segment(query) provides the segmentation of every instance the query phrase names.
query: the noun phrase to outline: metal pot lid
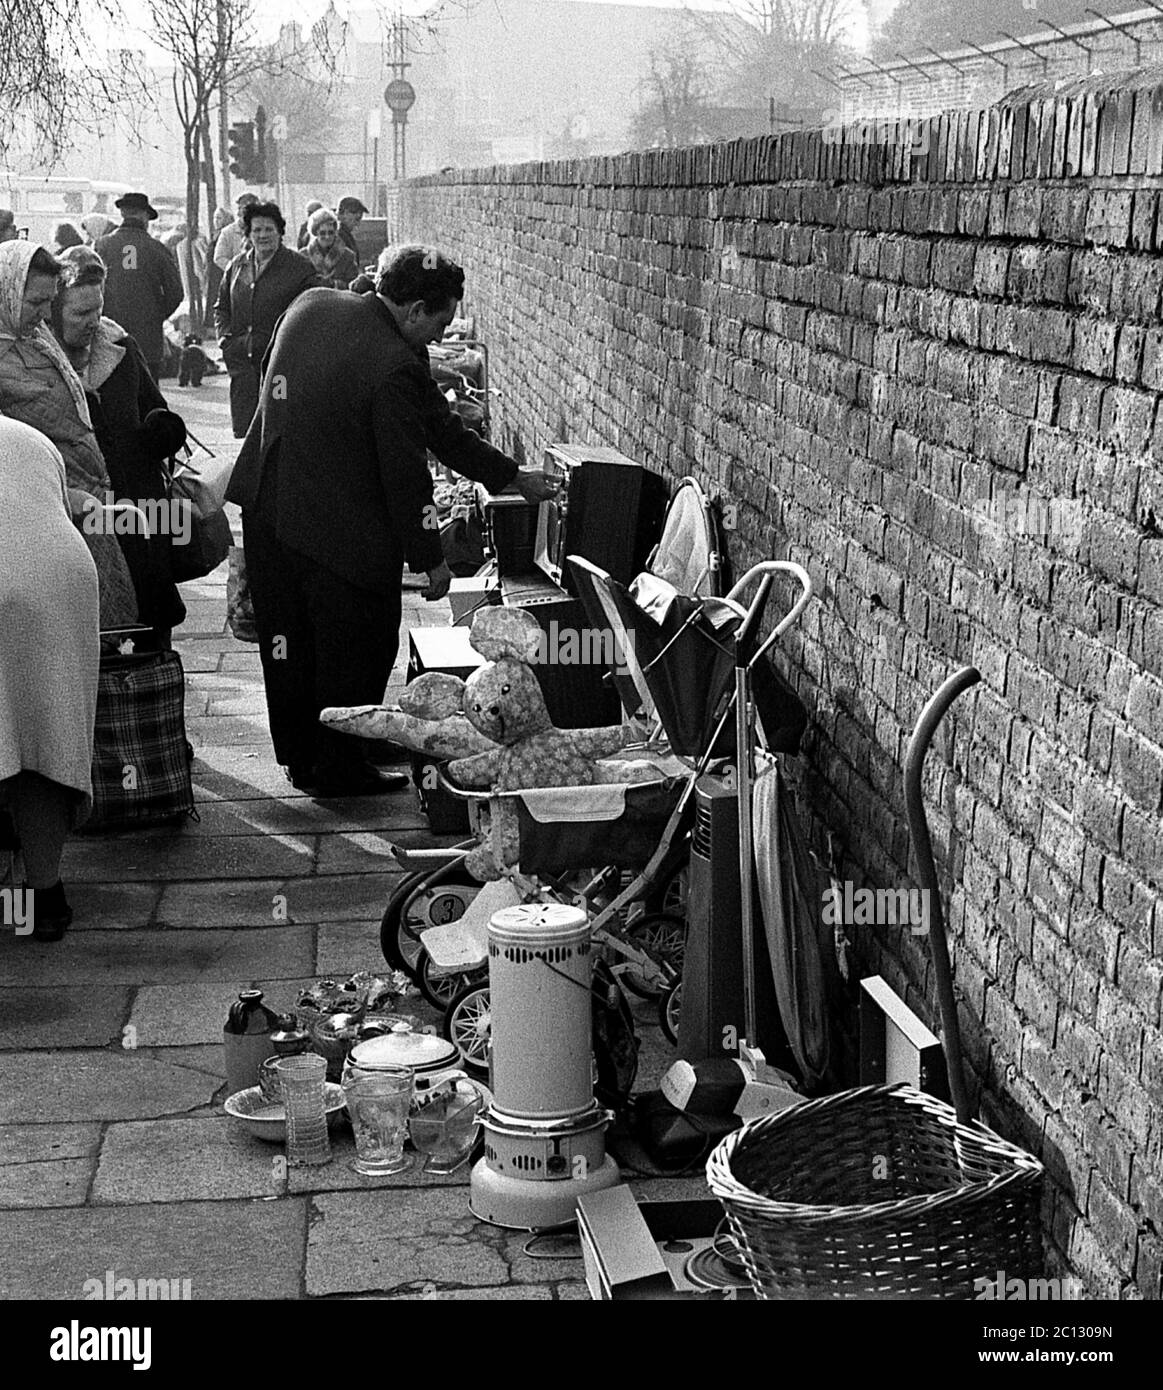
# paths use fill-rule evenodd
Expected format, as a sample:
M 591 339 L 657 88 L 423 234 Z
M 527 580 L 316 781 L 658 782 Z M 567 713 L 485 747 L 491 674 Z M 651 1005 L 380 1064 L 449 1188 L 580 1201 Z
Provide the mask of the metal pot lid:
M 433 1034 L 399 1031 L 361 1041 L 351 1050 L 350 1061 L 354 1066 L 373 1069 L 379 1066 L 406 1066 L 418 1070 L 444 1069 L 459 1058 L 459 1051 L 453 1043 Z

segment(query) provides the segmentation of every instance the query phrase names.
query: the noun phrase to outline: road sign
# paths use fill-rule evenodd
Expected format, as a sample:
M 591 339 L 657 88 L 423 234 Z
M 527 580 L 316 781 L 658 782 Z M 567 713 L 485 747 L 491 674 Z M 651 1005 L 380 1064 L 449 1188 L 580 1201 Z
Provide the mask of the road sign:
M 406 112 L 412 107 L 415 101 L 415 91 L 411 84 L 403 79 L 397 78 L 389 82 L 384 92 L 384 101 L 392 112 Z

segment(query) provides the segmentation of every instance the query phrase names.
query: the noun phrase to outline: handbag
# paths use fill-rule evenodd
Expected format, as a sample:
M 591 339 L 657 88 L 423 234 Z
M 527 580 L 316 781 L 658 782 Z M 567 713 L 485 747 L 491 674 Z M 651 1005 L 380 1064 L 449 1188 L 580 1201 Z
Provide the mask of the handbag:
M 206 577 L 227 558 L 233 542 L 231 527 L 223 509 L 225 493 L 233 467 L 233 461 L 215 459 L 196 468 L 188 461 L 170 474 L 170 498 L 178 500 L 183 522 L 171 532 L 171 564 L 173 580 L 178 583 Z
M 227 620 L 231 632 L 237 640 L 256 644 L 259 638 L 249 586 L 245 560 L 245 553 L 242 547 L 232 546 L 229 552 L 229 569 L 227 585 Z
M 82 828 L 86 831 L 132 827 L 196 815 L 190 767 L 191 754 L 184 723 L 185 678 L 180 657 L 172 650 L 149 650 L 155 638 L 149 628 L 102 634 L 102 652 L 99 670 L 92 771 L 93 803 L 91 815 Z

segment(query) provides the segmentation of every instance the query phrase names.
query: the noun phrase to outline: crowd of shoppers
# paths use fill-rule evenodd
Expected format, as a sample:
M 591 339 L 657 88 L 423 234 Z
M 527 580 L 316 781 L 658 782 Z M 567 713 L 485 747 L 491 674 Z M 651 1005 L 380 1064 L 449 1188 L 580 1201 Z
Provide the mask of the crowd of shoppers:
M 167 321 L 191 294 L 190 274 L 221 277 L 213 303 L 214 326 L 230 381 L 231 424 L 242 445 L 228 497 L 240 504 L 274 749 L 293 784 L 321 796 L 373 795 L 400 783 L 363 762 L 361 745 L 318 724 L 322 707 L 379 701 L 396 655 L 403 565 L 428 572 L 427 597 L 442 597 L 451 582 L 436 532 L 425 526 L 433 496 L 428 454 L 496 490 L 514 481 L 531 500 L 545 496 L 546 480 L 519 478 L 515 462 L 463 427 L 430 377 L 426 348 L 451 322 L 463 291 L 464 272 L 431 247 L 389 247 L 360 294 L 353 234 L 366 210 L 356 198 L 310 207 L 301 251 L 284 246 L 286 221 L 278 205 L 243 194 L 235 221 L 219 209 L 212 242 L 176 227 L 165 244 L 148 231 L 157 214 L 144 193 L 118 199 L 119 227 L 97 212 L 54 229 L 52 249 L 22 239 L 0 209 L 0 800 L 0 844 L 14 825 L 33 898 L 34 938 L 59 941 L 72 916 L 58 872 L 66 836 L 88 814 L 100 630 L 144 624 L 157 630 L 162 646 L 186 612 L 172 574 L 170 536 L 132 526 L 89 526 L 92 517 L 166 499 L 172 459 L 186 432 L 158 387 Z

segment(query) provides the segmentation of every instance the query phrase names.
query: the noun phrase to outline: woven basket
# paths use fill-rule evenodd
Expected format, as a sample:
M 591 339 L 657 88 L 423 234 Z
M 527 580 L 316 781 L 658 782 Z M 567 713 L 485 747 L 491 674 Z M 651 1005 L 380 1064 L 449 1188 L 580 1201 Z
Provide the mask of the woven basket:
M 975 1299 L 975 1281 L 1041 1276 L 1041 1163 L 980 1125 L 960 1125 L 952 1108 L 906 1085 L 856 1088 L 797 1106 L 745 1125 L 718 1144 L 706 1166 L 710 1188 L 722 1203 L 743 1253 L 753 1289 L 763 1299 Z

